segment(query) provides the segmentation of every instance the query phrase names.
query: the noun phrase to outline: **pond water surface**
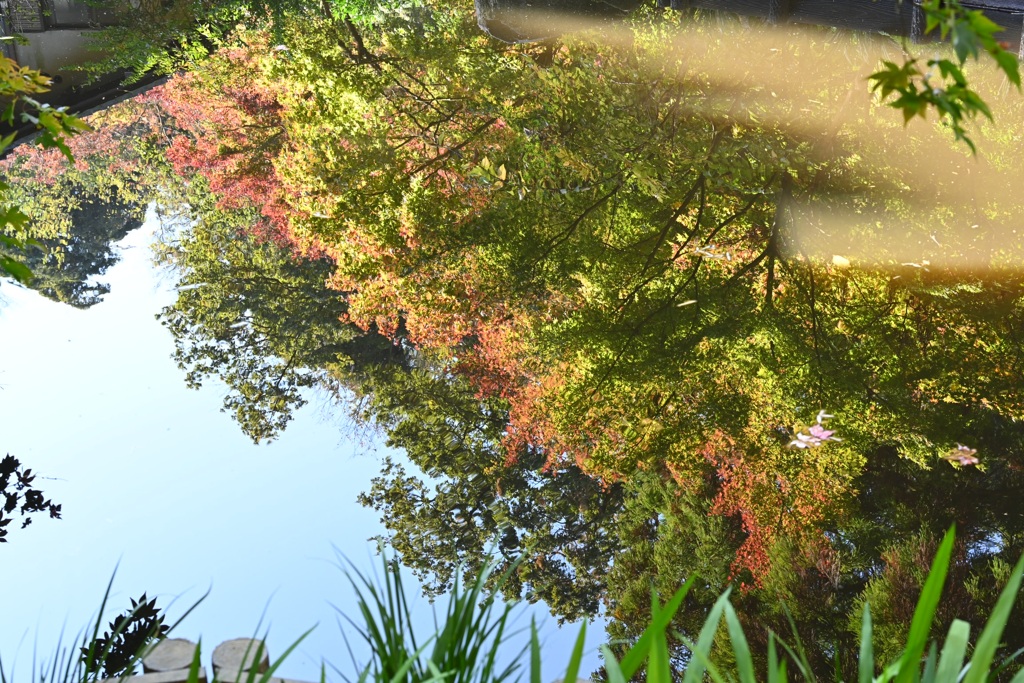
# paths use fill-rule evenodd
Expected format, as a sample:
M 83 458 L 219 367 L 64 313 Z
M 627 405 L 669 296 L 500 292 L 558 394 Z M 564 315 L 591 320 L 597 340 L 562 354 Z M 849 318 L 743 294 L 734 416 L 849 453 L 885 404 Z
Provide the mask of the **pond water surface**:
M 216 382 L 198 392 L 186 388 L 172 358 L 172 338 L 154 316 L 175 299 L 174 280 L 153 264 L 150 246 L 156 218 L 149 212 L 146 224 L 117 245 L 123 259 L 100 279 L 112 288 L 101 304 L 80 311 L 5 282 L 0 318 L 4 364 L 0 378 L 0 411 L 3 415 L 4 448 L 41 476 L 35 484 L 63 508 L 63 520 L 40 518 L 23 531 L 13 522 L 0 572 L 3 617 L 0 621 L 0 649 L 6 674 L 29 681 L 34 654 L 44 663 L 54 652 L 64 628 L 63 646 L 74 646 L 82 628 L 92 620 L 116 567 L 107 619 L 130 608 L 129 598 L 155 597 L 172 623 L 209 589 L 209 595 L 172 635 L 203 642 L 205 667 L 213 647 L 227 639 L 252 636 L 261 620 L 272 659 L 278 656 L 311 626 L 318 626 L 279 670 L 285 678 L 318 681 L 324 659 L 351 677 L 353 670 L 331 604 L 355 618 L 356 608 L 350 585 L 337 565 L 343 554 L 362 572 L 380 571 L 372 537 L 383 531 L 375 513 L 357 504 L 356 497 L 379 470 L 385 448 L 368 435 L 360 439 L 342 410 L 314 398 L 277 442 L 255 446 L 220 409 L 223 390 Z M 575 627 L 560 631 L 543 609 L 530 609 L 520 616 L 520 627 L 535 615 L 555 659 L 564 656 L 577 634 Z M 422 598 L 415 610 L 424 637 L 433 632 L 430 605 Z M 369 654 L 352 640 L 359 657 Z M 587 659 L 596 666 L 593 649 Z M 346 624 L 350 639 L 357 633 Z
M 561 39 L 509 46 L 482 35 L 467 2 L 435 1 L 343 15 L 306 15 L 286 27 L 282 44 L 266 25 L 231 30 L 223 48 L 189 73 L 93 119 L 97 138 L 80 137 L 73 170 L 56 154 L 27 152 L 6 167 L 43 228 L 68 218 L 58 202 L 95 193 L 188 216 L 159 252 L 174 268 L 162 282 L 144 259 L 145 230 L 134 234 L 107 301 L 79 312 L 13 289 L 3 314 L 5 447 L 38 471 L 67 518 L 12 533 L 10 578 L 52 583 L 61 609 L 73 594 L 95 595 L 123 553 L 119 591 L 194 594 L 213 578 L 213 596 L 190 621 L 209 643 L 251 629 L 269 593 L 274 652 L 316 620 L 334 645 L 311 640 L 293 675 L 313 679 L 318 658 L 338 649 L 325 601 L 345 593 L 328 544 L 363 562 L 369 536 L 384 535 L 428 591 L 443 592 L 459 569 L 494 559 L 514 572 L 504 591 L 570 621 L 600 615 L 618 648 L 635 640 L 651 618 L 651 592 L 666 598 L 696 576 L 695 588 L 673 621 L 672 661 L 680 669 L 712 603 L 728 586 L 761 666 L 771 631 L 788 633 L 791 614 L 819 676 L 856 676 L 861 613 L 870 602 L 880 659 L 899 657 L 920 586 L 942 534 L 955 524 L 959 539 L 936 633 L 958 618 L 981 624 L 1024 545 L 1024 165 L 1024 101 L 1012 86 L 1012 67 L 964 66 L 991 106 L 996 123 L 934 117 L 970 99 L 953 50 L 816 27 L 781 26 L 723 13 L 642 8 L 625 24 L 541 16 Z M 872 92 L 869 76 L 881 67 L 923 88 L 898 112 L 886 82 Z M 39 587 L 12 597 L 23 611 L 40 604 Z M 1004 634 L 1010 650 L 1024 645 L 1024 620 Z M 566 649 L 561 639 L 546 650 L 556 672 Z

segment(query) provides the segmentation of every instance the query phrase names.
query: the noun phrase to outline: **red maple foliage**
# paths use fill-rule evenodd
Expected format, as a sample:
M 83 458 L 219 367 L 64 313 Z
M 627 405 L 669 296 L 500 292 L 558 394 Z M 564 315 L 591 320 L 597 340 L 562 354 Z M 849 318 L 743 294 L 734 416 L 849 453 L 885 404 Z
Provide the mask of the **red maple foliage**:
M 255 40 L 247 46 L 221 50 L 204 72 L 179 74 L 142 97 L 143 102 L 156 104 L 174 120 L 176 130 L 169 140 L 166 156 L 178 174 L 187 178 L 198 173 L 206 179 L 221 209 L 258 208 L 264 218 L 251 228 L 259 236 L 283 244 L 291 244 L 289 221 L 295 210 L 286 201 L 275 163 L 281 149 L 287 145 L 287 134 L 281 116 L 283 109 L 271 84 L 261 77 L 259 60 L 270 51 L 265 41 Z

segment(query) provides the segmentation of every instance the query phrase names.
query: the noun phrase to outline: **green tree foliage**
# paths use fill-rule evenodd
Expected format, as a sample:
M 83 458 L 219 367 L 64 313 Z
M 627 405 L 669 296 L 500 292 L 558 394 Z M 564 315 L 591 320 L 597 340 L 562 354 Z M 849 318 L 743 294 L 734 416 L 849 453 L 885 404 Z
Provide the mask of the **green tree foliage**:
M 166 244 L 161 256 L 178 275 L 178 299 L 158 316 L 176 338 L 175 359 L 185 372 L 188 385 L 196 388 L 212 375 L 229 386 L 223 409 L 233 415 L 245 433 L 257 442 L 271 438 L 290 421 L 292 410 L 306 402 L 303 390 L 320 385 L 330 372 L 345 373 L 355 354 L 380 352 L 354 328 L 341 322 L 346 310 L 345 295 L 325 286 L 331 268 L 324 260 L 296 258 L 288 248 L 250 235 L 245 229 L 257 218 L 251 211 L 223 211 L 211 205 L 192 205 L 201 219 L 197 225 L 183 229 L 175 241 Z M 193 192 L 195 203 L 202 193 Z
M 471 576 L 487 564 L 490 551 L 497 550 L 502 559 L 498 567 L 505 568 L 518 559 L 515 571 L 501 588 L 508 598 L 542 600 L 564 620 L 596 614 L 603 592 L 608 558 L 615 554 L 619 544 L 612 531 L 612 521 L 622 502 L 621 484 L 604 485 L 585 475 L 576 465 L 547 469 L 543 453 L 527 451 L 512 459 L 500 444 L 508 422 L 507 407 L 502 400 L 480 400 L 465 381 L 441 376 L 422 368 L 378 367 L 358 389 L 365 394 L 362 412 L 387 432 L 387 446 L 402 448 L 427 477 L 410 476 L 402 466 L 388 459 L 381 474 L 359 501 L 379 511 L 389 532 L 386 540 L 424 582 L 427 592 L 435 596 L 451 589 L 460 566 Z
M 39 132 L 36 142 L 42 149 L 57 149 L 70 161 L 74 161 L 67 143 L 72 136 L 89 128 L 84 122 L 60 109 L 38 102 L 33 96 L 46 92 L 50 84 L 49 78 L 28 67 L 22 67 L 8 57 L 0 57 L 0 105 L 4 106 L 0 114 L 0 123 L 10 127 L 15 125 L 15 121 L 35 124 Z M 33 274 L 23 260 L 26 249 L 36 244 L 26 229 L 29 219 L 19 201 L 11 196 L 12 187 L 6 178 L 0 181 L 0 274 L 11 277 L 22 283 L 30 282 Z M 0 156 L 7 150 L 18 133 L 10 133 L 0 139 Z
M 437 8 L 430 21 L 402 29 L 329 25 L 268 69 L 288 89 L 278 97 L 284 120 L 296 122 L 274 168 L 296 202 L 290 224 L 295 239 L 321 245 L 338 263 L 333 284 L 348 292 L 352 320 L 405 338 L 451 359 L 451 367 L 485 393 L 510 400 L 510 426 L 503 439 L 513 454 L 523 444 L 543 451 L 554 465 L 572 461 L 609 480 L 667 460 L 682 479 L 717 471 L 723 486 L 714 509 L 742 515 L 750 540 L 736 569 L 762 575 L 781 501 L 784 531 L 800 536 L 815 526 L 850 488 L 862 456 L 838 443 L 811 454 L 785 450 L 776 435 L 828 406 L 859 419 L 842 427 L 868 439 L 898 439 L 920 460 L 937 440 L 917 418 L 921 402 L 906 385 L 926 358 L 911 351 L 917 340 L 890 331 L 903 328 L 928 278 L 894 280 L 878 272 L 847 273 L 792 252 L 789 205 L 830 195 L 836 184 L 867 183 L 855 173 L 814 160 L 818 138 L 804 139 L 751 119 L 762 113 L 707 94 L 700 65 L 664 59 L 662 25 L 639 30 L 631 47 L 616 51 L 587 40 L 568 41 L 551 55 L 534 48 L 485 48 L 458 13 Z M 884 391 L 890 406 L 873 419 L 875 395 Z M 865 388 L 863 367 L 880 362 L 876 379 Z M 848 201 L 873 202 L 865 192 Z
M 176 187 L 166 182 L 168 165 L 151 156 L 146 162 L 142 157 L 152 145 L 146 138 L 159 124 L 151 107 L 129 102 L 89 117 L 98 129 L 66 140 L 66 146 L 75 163 L 69 163 L 63 150 L 22 144 L 0 163 L 5 176 L 7 201 L 17 206 L 20 217 L 17 228 L 10 226 L 11 234 L 31 245 L 19 258 L 34 276 L 25 283 L 49 298 L 83 309 L 100 301 L 108 286 L 96 279 L 119 259 L 113 244 L 141 225 L 147 203 L 161 196 L 160 188 Z M 180 199 L 163 191 L 164 202 L 180 205 Z
M 950 40 L 955 59 L 937 57 L 927 60 L 923 72 L 918 65 L 920 59 L 909 57 L 901 64 L 885 60 L 883 69 L 870 76 L 873 89 L 879 91 L 883 100 L 895 93 L 898 97 L 889 105 L 902 111 L 906 123 L 916 116 L 924 117 L 930 108 L 950 127 L 957 140 L 965 141 L 973 153 L 977 150 L 963 123 L 981 114 L 992 120 L 992 113 L 986 103 L 968 82 L 963 70 L 968 58 L 977 60 L 982 52 L 987 53 L 1004 73 L 1010 82 L 1020 90 L 1021 80 L 1017 55 L 995 37 L 1003 29 L 987 18 L 981 10 L 966 10 L 958 0 L 928 0 L 921 5 L 926 17 L 926 33 L 939 29 L 943 41 Z
M 287 18 L 321 18 L 331 16 L 338 7 L 370 13 L 376 3 L 372 0 L 317 0 L 311 3 L 300 0 L 146 0 L 139 2 L 128 0 L 95 0 L 94 4 L 107 15 L 109 24 L 95 33 L 92 39 L 96 51 L 107 56 L 86 66 L 87 71 L 98 77 L 116 73 L 125 73 L 130 82 L 148 75 L 167 75 L 202 64 L 218 49 L 240 24 L 263 25 L 268 20 L 277 39 L 285 40 L 282 27 Z
M 25 262 L 34 275 L 29 285 L 45 297 L 79 308 L 87 308 L 100 302 L 110 286 L 94 279 L 120 260 L 113 245 L 142 224 L 139 207 L 115 202 L 95 201 L 86 203 L 71 212 L 70 218 L 73 228 L 65 239 L 36 239 L 37 247 Z

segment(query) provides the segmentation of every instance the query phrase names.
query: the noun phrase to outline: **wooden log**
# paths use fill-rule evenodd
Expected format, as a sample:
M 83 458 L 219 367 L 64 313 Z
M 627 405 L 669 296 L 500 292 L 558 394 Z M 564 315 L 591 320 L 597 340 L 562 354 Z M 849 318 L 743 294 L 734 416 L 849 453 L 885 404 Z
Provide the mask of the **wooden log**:
M 101 679 L 98 683 L 122 683 L 127 680 L 133 683 L 187 683 L 188 679 L 189 669 L 173 671 L 146 673 L 125 679 L 123 678 Z M 207 683 L 207 677 L 205 669 L 201 667 L 198 672 L 197 683 Z
M 212 665 L 215 677 L 219 678 L 219 671 L 233 672 L 254 670 L 258 672 L 265 672 L 269 666 L 269 657 L 266 647 L 261 640 L 245 638 L 238 638 L 221 643 L 213 652 Z M 257 653 L 259 653 L 259 658 L 257 661 Z
M 195 656 L 198 645 L 186 639 L 176 638 L 162 640 L 142 659 L 143 668 L 146 673 L 161 672 L 189 669 Z
M 229 671 L 225 670 L 218 673 L 215 678 L 215 683 L 247 683 L 252 672 L 240 671 Z M 271 677 L 264 683 L 306 683 L 306 682 L 277 677 Z M 254 680 L 261 681 L 260 676 L 255 676 Z M 135 683 L 134 678 L 129 683 Z

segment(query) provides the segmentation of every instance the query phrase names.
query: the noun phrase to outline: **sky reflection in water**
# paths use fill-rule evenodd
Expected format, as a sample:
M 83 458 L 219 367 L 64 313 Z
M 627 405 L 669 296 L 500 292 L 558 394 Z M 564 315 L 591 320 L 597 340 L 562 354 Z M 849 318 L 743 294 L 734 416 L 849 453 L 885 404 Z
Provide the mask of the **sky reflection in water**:
M 28 680 L 34 646 L 40 659 L 49 658 L 65 625 L 65 647 L 94 614 L 113 569 L 120 563 L 110 605 L 111 617 L 144 592 L 167 607 L 172 622 L 210 586 L 210 595 L 173 634 L 204 641 L 205 664 L 216 643 L 252 634 L 265 607 L 271 657 L 278 656 L 307 628 L 320 624 L 280 669 L 281 676 L 302 680 L 319 680 L 321 656 L 347 672 L 352 669 L 329 601 L 354 615 L 351 589 L 335 563 L 334 545 L 364 571 L 379 566 L 368 538 L 382 531 L 374 512 L 356 504 L 355 497 L 379 471 L 379 456 L 388 449 L 354 438 L 342 408 L 330 408 L 314 398 L 276 442 L 256 447 L 220 409 L 222 390 L 213 381 L 199 391 L 188 390 L 172 359 L 172 338 L 153 315 L 174 300 L 173 281 L 151 267 L 148 246 L 154 223 L 150 212 L 146 225 L 122 241 L 123 259 L 102 278 L 112 286 L 103 302 L 83 312 L 45 299 L 34 292 L 4 284 L 0 290 L 0 344 L 5 362 L 0 374 L 0 412 L 3 416 L 3 451 L 14 454 L 39 475 L 38 486 L 63 507 L 63 520 L 36 519 L 25 531 L 14 521 L 0 566 L 4 618 L 0 622 L 0 649 L 7 674 L 14 664 L 15 680 Z M 544 623 L 554 661 L 568 650 L 576 629 L 558 631 L 543 609 L 531 608 L 518 623 L 525 626 L 531 613 Z M 416 611 L 425 635 L 431 633 L 430 605 L 418 599 Z M 598 628 L 588 642 L 596 648 Z

